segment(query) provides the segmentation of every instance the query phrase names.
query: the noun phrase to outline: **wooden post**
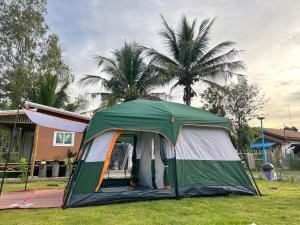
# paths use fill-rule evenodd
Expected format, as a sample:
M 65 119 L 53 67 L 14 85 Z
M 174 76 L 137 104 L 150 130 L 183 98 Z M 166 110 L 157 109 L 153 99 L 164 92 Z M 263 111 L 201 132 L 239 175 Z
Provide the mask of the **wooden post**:
M 36 127 L 34 137 L 34 141 L 33 150 L 32 154 L 33 154 L 31 165 L 30 176 L 33 176 L 34 172 L 35 164 L 36 156 L 37 148 L 37 144 L 39 132 L 39 125 L 36 125 Z

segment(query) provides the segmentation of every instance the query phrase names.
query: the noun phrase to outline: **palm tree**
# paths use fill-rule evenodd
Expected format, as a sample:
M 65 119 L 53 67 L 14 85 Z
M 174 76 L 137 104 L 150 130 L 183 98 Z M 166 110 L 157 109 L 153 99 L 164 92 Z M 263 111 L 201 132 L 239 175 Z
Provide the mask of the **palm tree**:
M 38 87 L 35 88 L 37 89 L 32 89 L 32 94 L 31 92 L 30 100 L 35 102 L 41 104 L 58 108 L 64 108 L 66 103 L 68 103 L 69 99 L 69 97 L 66 92 L 69 85 L 69 84 L 70 83 L 66 82 L 61 85 L 59 85 L 59 79 L 57 75 L 56 75 L 49 74 L 42 78 L 42 79 L 39 83 Z
M 91 93 L 92 97 L 101 96 L 102 98 L 102 107 L 108 107 L 120 102 L 124 102 L 141 98 L 154 99 L 156 98 L 149 92 L 159 85 L 163 85 L 164 81 L 159 73 L 158 69 L 151 63 L 146 63 L 143 55 L 144 51 L 144 48 L 135 43 L 126 43 L 126 41 L 121 49 L 112 52 L 112 57 L 96 56 L 98 62 L 98 66 L 102 68 L 101 73 L 109 74 L 109 79 L 104 78 L 103 76 L 93 75 L 86 75 L 78 81 L 84 86 L 93 85 L 100 83 L 108 92 L 99 92 Z
M 196 92 L 192 88 L 193 84 L 200 81 L 216 86 L 218 81 L 225 80 L 229 77 L 235 75 L 239 76 L 238 71 L 244 69 L 243 63 L 241 61 L 235 60 L 239 52 L 233 48 L 230 48 L 236 43 L 228 41 L 223 42 L 210 49 L 209 48 L 209 34 L 215 19 L 211 20 L 207 19 L 202 21 L 198 29 L 196 27 L 196 20 L 189 24 L 186 17 L 184 16 L 177 31 L 173 29 L 167 24 L 166 20 L 162 17 L 163 24 L 163 28 L 160 34 L 168 50 L 169 56 L 163 54 L 153 49 L 146 48 L 147 51 L 147 55 L 151 57 L 153 63 L 158 67 L 162 68 L 166 77 L 170 80 L 176 80 L 176 82 L 172 89 L 178 86 L 183 86 L 184 90 L 183 101 L 190 106 L 192 97 L 196 96 Z

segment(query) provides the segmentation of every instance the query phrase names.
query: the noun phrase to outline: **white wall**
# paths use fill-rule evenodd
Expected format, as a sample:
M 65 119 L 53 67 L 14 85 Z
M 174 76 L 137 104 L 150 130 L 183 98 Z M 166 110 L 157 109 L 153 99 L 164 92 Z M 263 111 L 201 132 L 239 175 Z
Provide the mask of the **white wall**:
M 289 142 L 284 145 L 285 144 L 283 144 L 281 149 L 283 153 L 291 153 L 292 151 L 289 147 L 293 144 L 300 144 L 300 141 L 291 141 L 293 142 Z

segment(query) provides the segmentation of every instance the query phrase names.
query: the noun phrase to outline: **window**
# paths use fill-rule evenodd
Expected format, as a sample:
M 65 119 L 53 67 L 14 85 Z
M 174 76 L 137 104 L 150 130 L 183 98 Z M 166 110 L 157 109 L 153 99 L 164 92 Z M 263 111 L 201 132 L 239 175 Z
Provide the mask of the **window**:
M 73 132 L 65 132 L 55 131 L 54 133 L 53 142 L 53 146 L 74 146 L 74 137 L 75 133 Z

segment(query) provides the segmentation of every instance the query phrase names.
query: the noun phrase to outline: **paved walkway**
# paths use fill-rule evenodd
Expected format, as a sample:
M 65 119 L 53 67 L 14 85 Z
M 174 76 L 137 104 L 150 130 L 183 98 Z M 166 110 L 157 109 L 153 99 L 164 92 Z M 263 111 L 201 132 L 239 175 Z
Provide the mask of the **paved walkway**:
M 8 192 L 2 192 L 1 196 L 0 197 L 0 209 L 18 209 L 22 208 L 26 209 L 31 208 L 58 208 L 62 206 L 63 202 L 63 198 L 64 190 L 56 190 L 52 189 L 44 190 L 39 190 L 35 189 L 37 190 L 20 191 Z

